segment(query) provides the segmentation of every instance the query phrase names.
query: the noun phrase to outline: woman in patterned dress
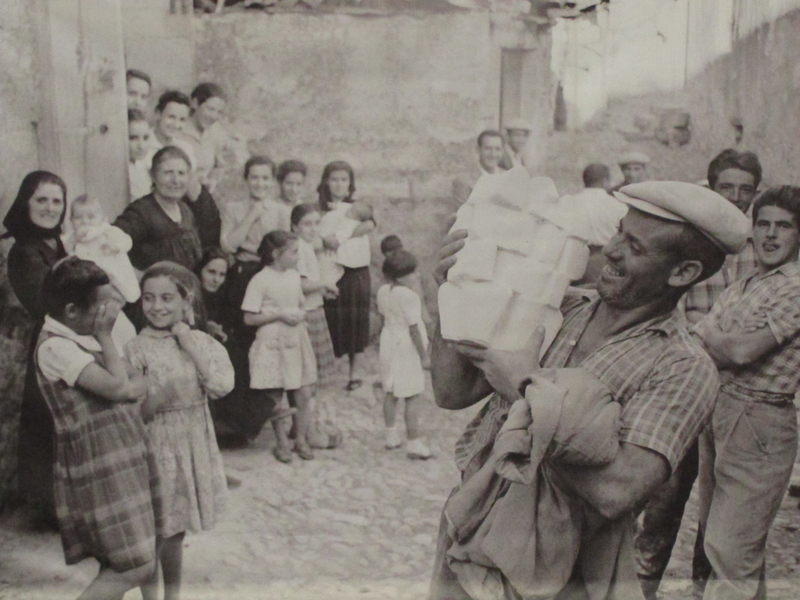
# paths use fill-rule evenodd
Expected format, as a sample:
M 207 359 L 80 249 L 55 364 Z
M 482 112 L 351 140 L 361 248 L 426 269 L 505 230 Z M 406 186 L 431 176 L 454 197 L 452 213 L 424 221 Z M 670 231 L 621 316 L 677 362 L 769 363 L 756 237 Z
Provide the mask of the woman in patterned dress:
M 212 530 L 224 510 L 226 483 L 221 456 L 216 441 L 208 401 L 226 395 L 233 387 L 233 370 L 225 348 L 209 335 L 190 326 L 194 323 L 193 295 L 201 288 L 195 275 L 179 265 L 166 261 L 152 265 L 144 274 L 142 280 L 142 308 L 148 324 L 126 347 L 126 356 L 131 366 L 150 379 L 147 401 L 155 414 L 148 431 L 162 488 L 164 524 L 158 534 L 159 561 L 162 567 L 166 600 L 177 600 L 180 588 L 183 539 L 186 531 Z M 143 593 L 146 600 L 154 599 L 158 580 L 154 577 Z

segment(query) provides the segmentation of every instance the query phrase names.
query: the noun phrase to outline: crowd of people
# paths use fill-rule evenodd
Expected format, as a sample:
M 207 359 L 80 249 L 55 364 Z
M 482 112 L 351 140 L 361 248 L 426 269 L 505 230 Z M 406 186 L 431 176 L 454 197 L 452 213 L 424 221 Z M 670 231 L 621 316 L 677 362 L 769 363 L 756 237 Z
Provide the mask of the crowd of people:
M 325 167 L 313 202 L 304 195 L 307 166 L 296 158 L 277 163 L 265 155 L 250 156 L 240 167 L 249 194 L 221 203 L 213 196 L 222 171 L 237 163 L 236 145 L 221 123 L 227 100 L 219 85 L 201 82 L 189 96 L 172 89 L 161 94 L 151 115 L 148 111 L 152 82 L 146 73 L 131 69 L 127 74 L 129 129 L 129 203 L 119 215 L 107 215 L 103 199 L 83 196 L 68 199 L 66 183 L 56 174 L 41 170 L 27 174 L 2 224 L 14 242 L 8 257 L 8 281 L 35 325 L 26 360 L 26 378 L 20 425 L 19 482 L 22 493 L 60 532 L 68 565 L 92 556 L 100 562 L 100 573 L 80 598 L 121 598 L 126 590 L 139 585 L 146 600 L 159 597 L 159 566 L 166 599 L 179 597 L 184 533 L 212 529 L 224 510 L 227 489 L 242 483 L 225 474 L 219 448 L 247 446 L 270 421 L 277 441 L 272 452 L 279 463 L 315 459 L 315 449 L 333 449 L 343 441 L 332 404 L 339 386 L 350 392 L 363 384 L 356 376 L 358 359 L 370 342 L 370 237 L 376 226 L 371 206 L 355 199 L 355 172 L 346 161 L 332 161 Z M 404 445 L 394 423 L 397 399 L 407 398 L 408 457 L 422 459 L 432 456 L 420 433 L 417 398 L 424 386 L 427 338 L 413 275 L 416 261 L 395 235 L 385 245 L 387 282 L 377 309 L 386 319 L 381 357 L 386 377 L 376 391 L 384 395 L 388 450 Z M 348 380 L 342 382 L 336 361 L 347 356 Z
M 756 155 L 728 148 L 712 160 L 704 184 L 650 180 L 647 155 L 634 151 L 619 158 L 625 181 L 613 188 L 608 166 L 594 162 L 583 170 L 584 191 L 559 199 L 574 216 L 573 230 L 590 248 L 589 266 L 562 303 L 563 325 L 540 363 L 538 329 L 525 350 L 511 353 L 446 341 L 429 324 L 415 259 L 395 234 L 381 240 L 384 283 L 378 291 L 380 383 L 373 388 L 382 406 L 387 450 L 404 446 L 410 459 L 432 457 L 419 423 L 426 368 L 431 370 L 435 398 L 441 408 L 462 409 L 490 397 L 455 448 L 462 481 L 444 507 L 431 597 L 438 599 L 553 597 L 656 597 L 694 480 L 699 478 L 701 505 L 693 573 L 698 599 L 764 598 L 766 538 L 790 477 L 798 443 L 793 398 L 800 382 L 800 266 L 800 187 L 780 186 L 757 193 L 763 174 Z M 222 122 L 227 100 L 221 86 L 203 82 L 188 95 L 173 89 L 162 94 L 149 114 L 151 79 L 132 69 L 128 77 L 130 202 L 120 215 L 107 215 L 101 198 L 69 197 L 63 179 L 45 170 L 27 174 L 3 222 L 12 244 L 7 278 L 36 327 L 29 347 L 20 430 L 20 483 L 26 496 L 57 522 L 68 564 L 94 556 L 101 571 L 80 598 L 118 598 L 138 586 L 146 600 L 179 596 L 184 533 L 212 529 L 224 511 L 227 489 L 241 482 L 226 476 L 219 447 L 248 445 L 270 422 L 276 461 L 314 460 L 316 450 L 337 447 L 343 437 L 328 406 L 336 388 L 358 389 L 357 361 L 370 342 L 372 206 L 355 198 L 355 172 L 346 161 L 327 163 L 312 202 L 303 194 L 308 170 L 303 161 L 255 155 L 242 160 Z M 544 448 L 537 469 L 549 494 L 530 492 L 530 475 L 497 476 L 496 465 L 527 398 L 526 386 L 541 389 L 577 381 L 619 405 L 618 438 L 603 461 L 575 450 L 581 436 L 526 444 Z M 465 202 L 476 179 L 531 164 L 526 123 L 517 120 L 479 135 L 475 178 L 454 181 L 454 201 Z M 213 197 L 223 170 L 239 166 L 248 195 L 222 203 Z M 594 433 L 574 386 L 563 393 L 574 405 L 559 416 L 563 429 Z M 441 285 L 464 243 L 464 230 L 445 236 L 434 275 Z M 348 379 L 339 381 L 337 359 L 346 357 Z M 398 400 L 403 400 L 405 431 L 397 424 Z M 580 376 L 541 375 L 566 369 Z M 634 540 L 632 520 L 643 514 Z

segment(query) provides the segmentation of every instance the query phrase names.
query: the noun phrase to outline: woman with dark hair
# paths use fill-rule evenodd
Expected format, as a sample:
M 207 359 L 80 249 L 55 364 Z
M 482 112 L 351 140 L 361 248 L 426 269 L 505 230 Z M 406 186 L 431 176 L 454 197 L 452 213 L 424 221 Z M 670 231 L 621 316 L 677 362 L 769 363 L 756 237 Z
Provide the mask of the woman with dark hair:
M 248 159 L 244 167 L 243 175 L 248 187 L 249 197 L 243 200 L 231 201 L 226 205 L 222 221 L 221 247 L 223 251 L 233 254 L 235 260 L 227 275 L 226 282 L 220 293 L 223 299 L 223 308 L 220 318 L 229 335 L 228 348 L 235 371 L 236 381 L 233 395 L 245 403 L 250 387 L 248 351 L 255 338 L 256 328 L 244 325 L 240 308 L 248 285 L 253 276 L 262 269 L 261 259 L 257 251 L 264 236 L 273 230 L 290 231 L 290 210 L 276 199 L 275 182 L 276 164 L 264 155 L 256 155 Z M 232 407 L 233 403 L 225 401 L 225 408 Z M 219 410 L 223 410 L 222 402 Z
M 196 269 L 196 274 L 200 282 L 202 300 L 207 320 L 206 331 L 224 344 L 228 338 L 224 323 L 225 319 L 223 310 L 224 302 L 221 291 L 225 281 L 228 269 L 227 255 L 219 248 L 215 247 L 206 248 Z
M 129 254 L 132 265 L 142 271 L 158 261 L 167 260 L 175 262 L 193 271 L 201 257 L 202 247 L 194 215 L 188 204 L 183 200 L 189 181 L 191 167 L 189 157 L 178 147 L 168 146 L 158 151 L 153 158 L 151 172 L 153 183 L 153 192 L 131 203 L 116 220 L 114 225 L 132 237 L 133 246 Z
M 225 114 L 228 99 L 222 87 L 214 83 L 204 82 L 196 86 L 191 94 L 191 112 L 182 134 L 194 147 L 197 160 L 196 171 L 200 181 L 213 192 L 221 173 L 221 168 L 236 162 L 236 152 L 234 146 L 234 140 L 224 127 L 222 120 Z
M 49 523 L 56 523 L 53 492 L 53 419 L 38 387 L 33 362 L 33 350 L 44 320 L 45 310 L 41 291 L 45 277 L 55 263 L 67 255 L 60 238 L 66 213 L 66 185 L 60 177 L 50 172 L 41 170 L 29 173 L 22 182 L 17 195 L 3 222 L 6 232 L 2 237 L 14 237 L 14 243 L 8 254 L 7 265 L 9 283 L 28 316 L 19 311 L 12 321 L 7 314 L 5 321 L 17 323 L 17 336 L 21 330 L 28 345 L 19 434 L 19 463 L 18 467 L 20 492 L 32 503 L 36 505 Z M 16 352 L 6 352 L 9 358 L 25 356 L 19 348 Z M 20 359 L 19 372 L 24 367 Z
M 348 392 L 361 386 L 362 381 L 354 377 L 357 354 L 362 353 L 369 343 L 370 279 L 369 266 L 371 258 L 368 234 L 375 230 L 375 221 L 369 218 L 357 224 L 346 237 L 342 232 L 342 224 L 352 203 L 355 190 L 354 172 L 350 165 L 343 161 L 335 161 L 326 165 L 318 188 L 320 208 L 323 214 L 320 226 L 320 234 L 327 249 L 336 252 L 336 262 L 345 270 L 338 282 L 339 293 L 336 298 L 326 299 L 324 306 L 336 358 L 347 355 L 349 362 L 349 380 L 347 386 Z
M 290 208 L 303 203 L 303 192 L 307 170 L 307 166 L 301 160 L 290 159 L 281 163 L 277 171 L 277 178 L 280 188 L 280 200 Z

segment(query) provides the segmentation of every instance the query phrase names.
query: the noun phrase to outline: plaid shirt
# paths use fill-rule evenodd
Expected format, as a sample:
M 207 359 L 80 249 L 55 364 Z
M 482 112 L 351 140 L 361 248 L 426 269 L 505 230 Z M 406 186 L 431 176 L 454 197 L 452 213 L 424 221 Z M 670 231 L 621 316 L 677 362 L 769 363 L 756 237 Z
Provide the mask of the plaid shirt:
M 699 316 L 708 314 L 711 309 L 726 289 L 735 282 L 753 273 L 758 268 L 758 261 L 756 256 L 752 238 L 749 238 L 745 247 L 739 254 L 727 256 L 722 268 L 712 276 L 692 287 L 684 296 L 682 300 L 683 309 L 689 320 L 695 322 L 699 320 Z
M 691 338 L 682 315 L 677 310 L 630 328 L 608 340 L 605 344 L 591 353 L 578 365 L 568 365 L 586 370 L 606 384 L 622 407 L 620 441 L 648 448 L 662 454 L 674 469 L 711 415 L 718 390 L 718 376 L 714 364 L 706 354 Z M 511 404 L 495 394 L 469 426 L 456 446 L 456 462 L 466 478 L 470 477 L 484 462 Z M 561 308 L 564 318 L 562 326 L 542 362 L 543 367 L 561 368 L 566 366 L 572 352 L 600 302 L 599 298 L 579 297 L 567 295 Z
M 800 262 L 791 262 L 763 274 L 756 273 L 734 284 L 724 292 L 709 314 L 694 326 L 694 331 L 702 337 L 710 327 L 716 327 L 727 334 L 741 331 L 747 326 L 749 317 L 757 314 L 766 315 L 767 324 L 780 346 L 749 365 L 733 370 L 723 370 L 720 377 L 724 387 L 765 394 L 793 395 L 800 384 L 800 321 Z

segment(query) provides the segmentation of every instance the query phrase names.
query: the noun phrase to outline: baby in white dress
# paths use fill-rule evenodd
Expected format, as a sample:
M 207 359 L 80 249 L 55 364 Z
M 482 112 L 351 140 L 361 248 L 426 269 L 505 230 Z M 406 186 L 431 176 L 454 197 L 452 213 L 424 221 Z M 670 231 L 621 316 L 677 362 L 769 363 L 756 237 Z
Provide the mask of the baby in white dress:
M 84 260 L 92 261 L 105 271 L 114 286 L 128 303 L 136 302 L 140 296 L 140 288 L 137 276 L 127 254 L 133 245 L 129 235 L 109 223 L 102 210 L 99 201 L 83 195 L 75 198 L 72 202 L 70 214 L 73 230 L 64 240 L 65 245 L 68 252 Z

